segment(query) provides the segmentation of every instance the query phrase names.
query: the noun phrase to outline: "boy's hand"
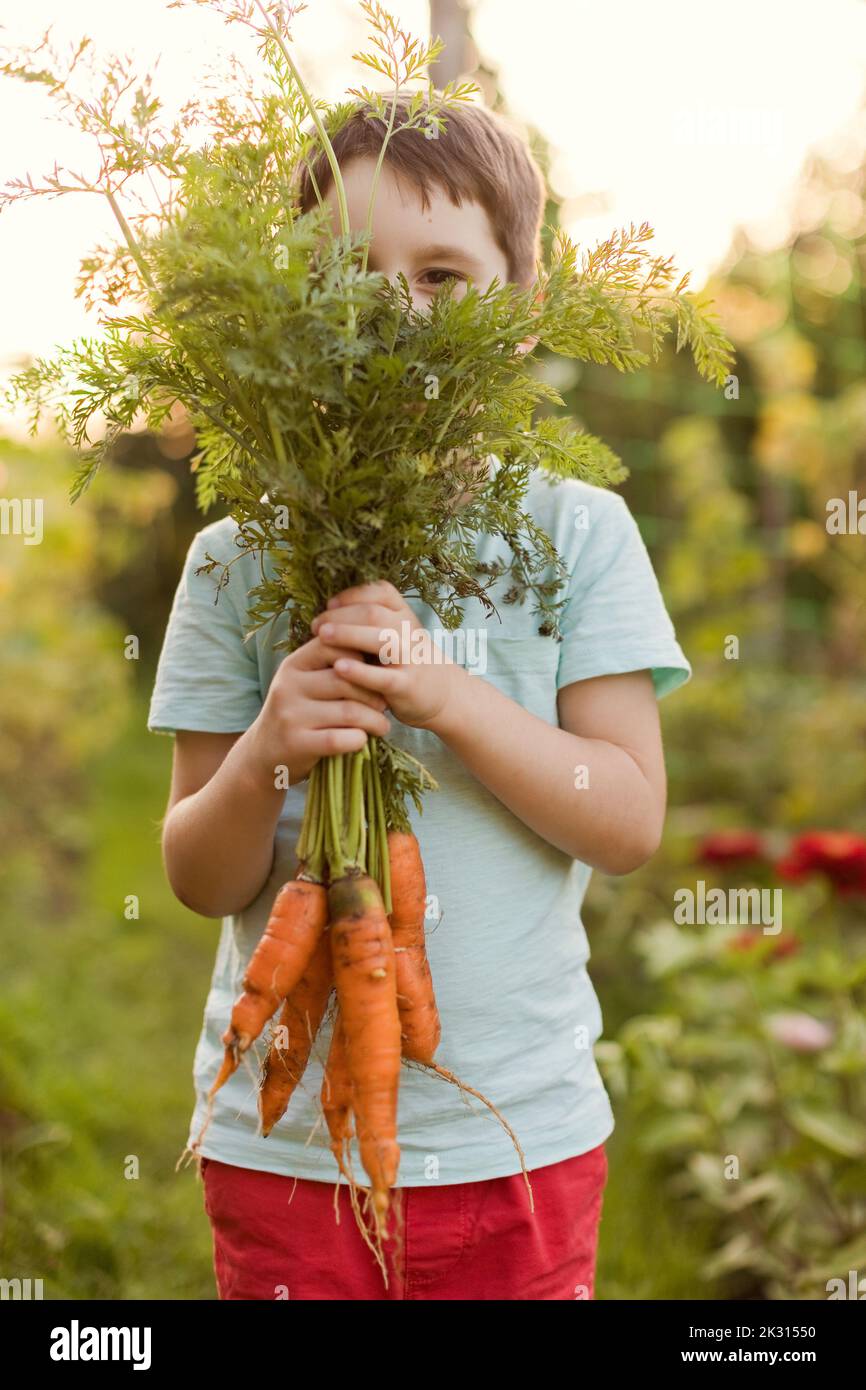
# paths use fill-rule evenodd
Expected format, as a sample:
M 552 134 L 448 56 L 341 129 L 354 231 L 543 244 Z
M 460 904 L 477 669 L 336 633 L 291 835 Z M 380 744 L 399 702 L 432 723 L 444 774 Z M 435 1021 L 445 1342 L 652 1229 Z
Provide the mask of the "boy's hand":
M 326 641 L 343 649 L 352 648 L 379 658 L 379 663 L 368 663 L 346 649 L 334 665 L 335 672 L 369 692 L 384 695 L 388 707 L 402 723 L 419 728 L 433 728 L 447 706 L 462 668 L 447 657 L 420 623 L 393 584 L 384 580 L 348 588 L 329 600 L 327 610 L 313 619 L 311 630 Z
M 355 683 L 334 669 L 334 659 L 345 656 L 345 646 L 333 646 L 316 637 L 284 658 L 273 677 L 263 708 L 250 730 L 250 754 L 258 774 L 273 780 L 276 767 L 287 766 L 290 785 L 302 781 L 321 757 L 361 750 L 370 735 L 386 737 L 392 725 L 383 712 L 387 701 L 378 693 Z

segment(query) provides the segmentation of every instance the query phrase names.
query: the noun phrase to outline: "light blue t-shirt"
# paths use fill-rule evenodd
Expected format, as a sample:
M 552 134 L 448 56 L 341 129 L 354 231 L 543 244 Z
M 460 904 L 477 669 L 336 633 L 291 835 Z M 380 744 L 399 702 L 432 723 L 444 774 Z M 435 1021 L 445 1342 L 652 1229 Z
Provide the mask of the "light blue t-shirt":
M 391 739 L 424 763 L 439 785 L 426 795 L 422 815 L 408 805 L 425 864 L 428 896 L 438 910 L 427 926 L 427 948 L 443 1030 L 437 1060 L 495 1103 L 515 1130 L 530 1169 L 584 1153 L 608 1138 L 614 1126 L 612 1110 L 592 1053 L 602 1029 L 601 1010 L 586 968 L 590 953 L 580 911 L 592 870 L 543 840 L 489 792 L 434 733 L 403 726 L 393 715 Z M 572 681 L 651 668 L 658 697 L 687 681 L 691 669 L 679 646 L 638 527 L 620 496 L 573 480 L 552 482 L 535 471 L 524 506 L 553 539 L 569 570 L 567 607 L 560 614 L 563 642 L 539 635 L 529 599 L 522 607 L 503 603 L 508 576 L 489 591 L 500 615 L 487 617 L 479 600 L 464 600 L 466 648 L 445 650 L 541 719 L 557 725 L 557 691 Z M 286 633 L 284 617 L 244 641 L 247 592 L 260 581 L 258 556 L 245 556 L 232 565 L 230 581 L 214 604 L 219 573 L 195 575 L 207 554 L 222 561 L 238 556 L 236 523 L 229 517 L 203 528 L 190 547 L 164 639 L 148 720 L 150 731 L 242 732 L 256 719 L 282 653 L 271 649 Z M 485 1107 L 435 1075 L 403 1066 L 399 1101 L 400 1185 L 488 1180 L 521 1171 L 509 1135 Z M 200 1152 L 228 1164 L 331 1182 L 338 1178 L 319 1104 L 322 1070 L 330 1040 L 330 1025 L 324 1024 L 310 1063 L 285 1115 L 268 1138 L 259 1137 L 255 1081 L 242 1067 L 221 1091 Z M 275 867 L 257 899 L 240 915 L 224 918 L 194 1066 L 196 1098 L 190 1137 L 197 1136 L 205 1116 L 205 1097 L 224 1055 L 221 1043 L 249 956 L 263 932 L 276 891 L 296 870 L 295 850 L 307 783 L 288 789 L 277 829 Z M 477 536 L 477 558 L 488 561 L 508 554 L 501 538 Z M 426 628 L 441 633 L 432 609 L 409 597 L 408 604 Z M 487 640 L 477 647 L 468 637 L 479 628 Z M 353 1146 L 354 1171 L 364 1172 Z M 257 1047 L 264 1056 L 267 1028 Z

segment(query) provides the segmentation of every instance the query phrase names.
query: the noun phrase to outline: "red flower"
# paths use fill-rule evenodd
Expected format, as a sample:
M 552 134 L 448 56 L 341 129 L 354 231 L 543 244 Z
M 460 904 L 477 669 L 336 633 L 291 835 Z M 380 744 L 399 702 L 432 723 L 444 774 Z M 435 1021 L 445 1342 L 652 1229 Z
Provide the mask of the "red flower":
M 761 836 L 755 832 L 739 830 L 723 830 L 711 834 L 703 838 L 698 847 L 696 861 L 700 863 L 715 864 L 723 866 L 758 860 L 765 858 L 764 846 Z
M 792 882 L 798 882 L 817 874 L 823 874 L 841 895 L 866 894 L 866 838 L 849 831 L 810 831 L 797 836 L 789 847 L 787 855 L 776 865 L 780 876 Z

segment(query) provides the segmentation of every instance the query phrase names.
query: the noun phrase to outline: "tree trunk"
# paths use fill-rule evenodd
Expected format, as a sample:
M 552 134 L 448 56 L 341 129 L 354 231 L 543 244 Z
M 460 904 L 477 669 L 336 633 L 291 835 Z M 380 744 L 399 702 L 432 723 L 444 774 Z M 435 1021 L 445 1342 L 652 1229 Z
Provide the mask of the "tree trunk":
M 443 88 L 449 82 L 473 72 L 477 64 L 477 53 L 469 31 L 469 8 L 458 0 L 430 0 L 430 38 L 440 37 L 444 42 L 445 46 L 438 60 L 431 65 L 430 74 L 437 88 Z

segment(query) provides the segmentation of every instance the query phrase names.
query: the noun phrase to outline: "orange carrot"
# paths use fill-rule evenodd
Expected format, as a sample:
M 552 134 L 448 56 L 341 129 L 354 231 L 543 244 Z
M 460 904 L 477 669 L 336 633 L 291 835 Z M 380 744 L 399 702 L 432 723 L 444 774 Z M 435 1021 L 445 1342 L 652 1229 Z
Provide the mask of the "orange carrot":
M 441 1027 L 425 945 L 426 880 L 418 841 L 412 833 L 392 830 L 388 834 L 392 911 L 389 917 L 396 960 L 397 997 L 402 1033 L 402 1053 L 407 1059 L 431 1064 L 441 1036 Z
M 401 1028 L 396 996 L 396 966 L 390 930 L 381 893 L 375 880 L 363 875 L 341 877 L 331 884 L 328 894 L 334 974 L 344 1031 L 348 1070 L 352 1085 L 352 1099 L 362 1163 L 371 1183 L 372 1204 L 379 1230 L 388 1210 L 391 1187 L 396 1183 L 399 1155 L 397 1140 L 397 1102 L 401 1056 Z
M 352 1085 L 348 1067 L 342 1020 L 339 1010 L 334 1021 L 332 1038 L 325 1067 L 321 1091 L 321 1103 L 331 1139 L 331 1148 L 340 1170 L 345 1173 L 344 1163 L 346 1147 L 353 1134 L 351 1117 Z
M 284 1002 L 278 1026 L 265 1063 L 259 1097 L 259 1107 L 263 1136 L 268 1136 L 287 1108 L 292 1095 L 303 1075 L 326 1009 L 333 982 L 330 939 L 324 932 L 320 937 L 308 967 L 295 988 Z
M 222 1038 L 226 1051 L 221 1069 L 209 1093 L 210 1100 L 237 1068 L 241 1055 L 246 1052 L 280 1004 L 294 989 L 310 962 L 319 940 L 327 924 L 327 891 L 322 884 L 303 879 L 293 879 L 283 885 L 276 897 L 266 929 L 249 962 L 243 980 L 243 992 L 234 1005 L 230 1024 Z

